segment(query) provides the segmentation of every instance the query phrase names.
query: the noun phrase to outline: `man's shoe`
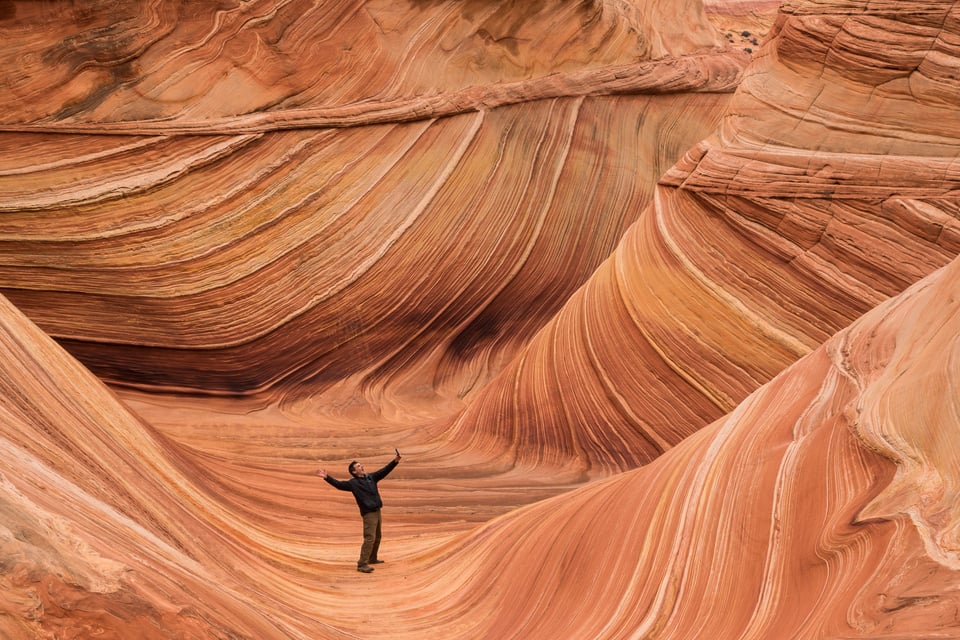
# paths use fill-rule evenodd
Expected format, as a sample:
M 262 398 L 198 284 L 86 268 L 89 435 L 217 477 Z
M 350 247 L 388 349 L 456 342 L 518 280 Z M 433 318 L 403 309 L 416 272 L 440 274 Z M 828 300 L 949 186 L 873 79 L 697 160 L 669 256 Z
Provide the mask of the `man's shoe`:
M 360 572 L 365 573 L 370 573 L 374 571 L 374 569 L 368 565 L 361 565 L 356 569 Z
M 380 564 L 384 563 L 384 561 L 379 559 L 374 559 L 369 561 L 369 564 Z

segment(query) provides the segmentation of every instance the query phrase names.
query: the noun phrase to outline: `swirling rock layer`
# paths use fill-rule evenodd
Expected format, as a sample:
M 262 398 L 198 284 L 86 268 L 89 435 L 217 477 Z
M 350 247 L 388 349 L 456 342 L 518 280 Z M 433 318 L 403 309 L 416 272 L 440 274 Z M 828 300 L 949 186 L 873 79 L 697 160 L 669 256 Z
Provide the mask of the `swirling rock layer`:
M 958 62 L 956 7 L 949 3 L 914 8 L 895 31 L 903 51 L 885 49 L 884 65 L 855 67 L 848 56 L 864 59 L 881 44 L 875 39 L 881 29 L 887 39 L 900 13 L 889 7 L 799 5 L 782 9 L 770 43 L 751 65 L 716 134 L 695 145 L 662 178 L 652 206 L 626 233 L 616 251 L 516 359 L 458 421 L 457 432 L 468 438 L 479 423 L 494 431 L 504 448 L 535 459 L 561 460 L 573 452 L 584 467 L 612 464 L 619 468 L 649 461 L 705 424 L 731 411 L 748 393 L 866 311 L 952 259 L 960 248 L 958 228 L 957 95 L 949 102 L 939 87 L 955 87 L 955 73 L 934 84 L 923 78 Z M 908 127 L 907 112 L 925 124 Z M 937 66 L 922 63 L 927 57 L 941 60 Z
M 19 638 L 645 638 L 960 638 L 960 540 L 957 383 L 960 192 L 960 8 L 949 2 L 645 2 L 606 1 L 559 4 L 499 2 L 218 3 L 7 3 L 0 8 L 0 59 L 5 61 L 0 175 L 0 636 Z M 378 468 L 397 446 L 405 455 L 385 483 L 385 563 L 369 576 L 353 572 L 360 527 L 352 501 L 315 477 L 318 463 L 340 478 L 351 458 Z
M 544 100 L 501 109 L 415 123 L 235 136 L 172 137 L 82 136 L 8 133 L 7 140 L 33 153 L 11 159 L 0 179 L 5 213 L 2 225 L 4 291 L 21 308 L 101 375 L 117 382 L 208 391 L 249 392 L 287 381 L 324 383 L 379 364 L 393 370 L 437 342 L 432 334 L 443 334 L 455 364 L 529 335 L 587 278 L 650 199 L 655 175 L 714 126 L 727 97 L 707 95 Z M 55 154 L 58 161 L 34 165 L 35 158 Z

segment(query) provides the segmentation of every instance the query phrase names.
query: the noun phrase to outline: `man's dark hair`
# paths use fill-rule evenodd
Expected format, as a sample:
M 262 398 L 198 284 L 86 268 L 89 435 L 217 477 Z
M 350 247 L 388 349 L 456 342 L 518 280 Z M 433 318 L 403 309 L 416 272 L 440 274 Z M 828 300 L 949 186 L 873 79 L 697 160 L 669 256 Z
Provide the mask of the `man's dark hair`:
M 348 467 L 348 471 L 352 477 L 354 474 L 354 470 L 357 464 L 360 464 L 355 460 L 350 463 Z

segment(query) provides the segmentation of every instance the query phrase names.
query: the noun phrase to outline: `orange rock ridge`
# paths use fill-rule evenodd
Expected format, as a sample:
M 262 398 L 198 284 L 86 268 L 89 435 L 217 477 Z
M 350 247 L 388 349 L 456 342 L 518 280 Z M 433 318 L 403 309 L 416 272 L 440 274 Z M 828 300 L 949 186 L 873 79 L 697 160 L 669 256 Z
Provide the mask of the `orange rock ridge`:
M 951 2 L 756 2 L 382 3 L 114 3 L 9 3 L 0 9 L 0 59 L 7 61 L 0 137 L 13 152 L 0 157 L 0 575 L 0 636 L 12 638 L 576 638 L 960 638 L 960 532 L 956 388 L 960 116 L 960 8 Z M 405 459 L 385 483 L 385 563 L 370 577 L 352 571 L 360 535 L 355 505 L 314 475 L 319 464 L 341 478 L 351 458 L 379 467 L 398 446 Z

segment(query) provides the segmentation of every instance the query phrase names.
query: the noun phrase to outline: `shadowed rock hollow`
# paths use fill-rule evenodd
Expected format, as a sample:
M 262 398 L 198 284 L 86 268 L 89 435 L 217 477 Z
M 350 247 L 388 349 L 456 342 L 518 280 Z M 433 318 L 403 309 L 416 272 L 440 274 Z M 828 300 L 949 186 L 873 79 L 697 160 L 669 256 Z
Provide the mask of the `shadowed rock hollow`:
M 1 4 L 0 187 L 0 635 L 11 638 L 692 638 L 960 638 L 960 463 L 957 366 L 960 229 L 960 7 L 950 2 L 462 2 L 8 3 Z M 379 468 L 397 446 L 405 459 L 385 483 L 385 563 L 369 576 L 352 571 L 360 535 L 356 507 L 313 474 L 320 464 L 341 478 L 351 458 Z

